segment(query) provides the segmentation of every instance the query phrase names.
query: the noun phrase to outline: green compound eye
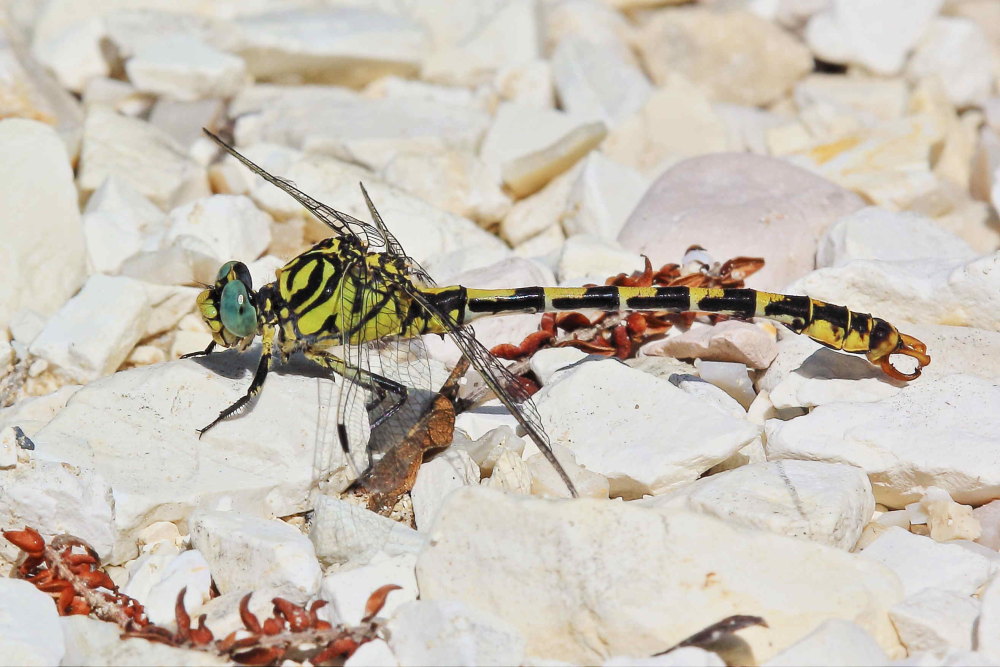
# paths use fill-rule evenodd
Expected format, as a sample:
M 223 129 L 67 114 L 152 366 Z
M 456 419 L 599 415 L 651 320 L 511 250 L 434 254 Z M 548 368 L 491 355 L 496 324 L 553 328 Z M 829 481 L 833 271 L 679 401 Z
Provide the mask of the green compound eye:
M 253 334 L 256 330 L 257 321 L 255 308 L 251 304 L 247 289 L 243 282 L 236 280 L 226 284 L 222 291 L 220 302 L 221 319 L 224 327 L 234 335 L 242 338 Z
M 233 261 L 229 261 L 222 265 L 219 270 L 217 274 L 216 280 L 221 281 L 228 275 L 233 266 L 237 262 Z

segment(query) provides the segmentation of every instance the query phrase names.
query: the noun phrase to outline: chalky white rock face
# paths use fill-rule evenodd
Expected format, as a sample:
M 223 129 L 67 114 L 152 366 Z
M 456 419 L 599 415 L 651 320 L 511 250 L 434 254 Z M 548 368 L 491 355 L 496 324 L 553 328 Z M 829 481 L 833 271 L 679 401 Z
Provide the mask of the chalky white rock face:
M 841 619 L 830 619 L 822 624 L 802 639 L 779 653 L 765 663 L 765 667 L 793 667 L 806 664 L 823 664 L 848 666 L 862 664 L 885 664 L 888 659 L 884 650 L 865 630 L 855 623 Z
M 325 437 L 329 405 L 336 405 L 336 389 L 331 380 L 302 372 L 270 374 L 258 402 L 240 417 L 221 424 L 200 439 L 196 431 L 247 390 L 255 362 L 251 356 L 223 355 L 204 362 L 188 361 L 122 372 L 82 389 L 61 413 L 34 436 L 38 458 L 67 462 L 97 472 L 114 493 L 113 519 L 103 529 L 112 531 L 112 544 L 104 537 L 102 555 L 111 552 L 112 563 L 127 560 L 135 554 L 134 533 L 155 520 L 184 521 L 197 506 L 226 508 L 230 507 L 267 516 L 287 516 L 307 509 L 309 490 L 318 475 L 343 469 L 336 444 Z M 367 459 L 361 447 L 354 463 L 362 469 Z
M 616 361 L 607 360 L 583 364 L 556 374 L 535 398 L 544 424 L 552 440 L 569 448 L 580 465 L 610 478 L 612 495 L 634 498 L 647 494 L 658 494 L 694 480 L 707 469 L 729 457 L 758 434 L 758 427 L 745 420 L 721 414 L 717 410 L 666 381 L 632 369 Z
M 492 614 L 456 601 L 421 600 L 411 602 L 396 611 L 388 625 L 390 633 L 390 647 L 401 664 L 456 664 L 501 665 L 522 664 L 525 654 L 525 638 L 513 624 L 506 622 Z
M 114 624 L 96 620 L 85 616 L 75 615 L 58 618 L 65 639 L 66 649 L 64 664 L 95 664 L 121 666 L 146 664 L 173 667 L 212 667 L 230 664 L 228 659 L 208 652 L 175 647 L 138 638 L 121 639 L 121 629 Z
M 949 544 L 938 543 L 926 537 L 913 534 L 899 527 L 891 527 L 861 552 L 860 556 L 883 564 L 894 571 L 902 584 L 906 600 L 912 600 L 916 595 L 929 591 L 953 592 L 962 596 L 970 596 L 994 576 L 1000 567 L 1000 563 L 992 551 L 967 548 L 960 542 Z
M 312 544 L 296 527 L 276 519 L 267 519 L 232 511 L 208 511 L 194 513 L 189 520 L 192 545 L 203 553 L 212 571 L 212 578 L 221 593 L 244 590 L 252 590 L 260 586 L 277 588 L 288 599 L 301 604 L 319 590 L 321 569 Z
M 191 101 L 213 96 L 226 98 L 235 95 L 245 82 L 246 70 L 242 59 L 216 49 L 196 38 L 185 36 L 168 37 L 143 46 L 126 62 L 126 72 L 130 80 L 139 90 L 160 95 L 168 99 Z
M 679 73 L 707 89 L 713 101 L 762 106 L 778 99 L 813 67 L 808 49 L 782 29 L 746 11 L 691 7 L 660 13 L 646 24 L 637 36 L 637 44 L 645 65 L 655 83 L 664 84 L 669 73 Z
M 22 665 L 47 665 L 60 664 L 65 655 L 65 645 L 58 615 L 49 595 L 40 591 L 31 583 L 10 579 L 2 579 L 0 583 L 0 650 L 6 663 Z
M 185 184 L 197 177 L 197 170 L 194 164 L 166 133 L 139 119 L 126 117 L 104 107 L 96 107 L 90 111 L 85 122 L 78 177 L 78 187 L 84 192 L 96 191 L 111 174 L 121 177 L 140 193 L 161 207 L 168 207 Z
M 899 72 L 909 51 L 914 48 L 943 3 L 942 0 L 889 0 L 885 2 L 871 3 L 861 0 L 834 0 L 826 10 L 816 15 L 809 22 L 804 36 L 817 58 L 831 62 L 860 64 L 880 74 L 887 75 Z
M 487 610 L 519 629 L 527 640 L 527 653 L 540 658 L 593 663 L 614 655 L 651 655 L 732 614 L 752 612 L 766 618 L 770 629 L 752 628 L 740 632 L 757 660 L 765 661 L 828 618 L 845 618 L 861 625 L 890 656 L 901 653 L 888 617 L 888 608 L 903 598 L 898 580 L 884 568 L 828 547 L 734 526 L 718 520 L 686 512 L 663 513 L 629 504 L 584 500 L 574 502 L 521 499 L 482 489 L 466 489 L 452 494 L 435 525 L 430 546 L 421 554 L 416 570 L 422 601 L 459 600 L 476 609 Z M 818 579 L 813 575 L 821 566 L 825 577 Z M 484 539 L 488 535 L 504 535 L 502 540 Z
M 3 241 L 0 245 L 0 326 L 5 327 L 20 309 L 29 308 L 45 315 L 53 313 L 84 283 L 86 258 L 84 242 L 69 156 L 55 131 L 42 123 L 14 118 L 0 121 L 0 151 L 5 157 L 0 163 L 0 181 L 5 185 L 0 192 L 0 208 L 3 212 Z
M 89 278 L 83 289 L 48 320 L 44 328 L 28 348 L 32 354 L 46 361 L 69 380 L 81 383 L 89 382 L 115 371 L 125 359 L 145 332 L 151 312 L 145 289 L 139 281 L 123 277 L 110 277 L 97 274 Z
M 295 76 L 310 82 L 359 87 L 381 76 L 390 74 L 411 75 L 416 71 L 426 47 L 425 35 L 419 26 L 401 17 L 359 8 L 293 9 L 265 12 L 235 20 L 236 35 L 234 47 L 247 63 L 248 70 L 256 79 L 277 80 L 287 76 Z
M 777 534 L 799 537 L 845 550 L 853 549 L 872 514 L 875 502 L 867 475 L 858 467 L 814 461 L 776 461 L 769 463 L 748 465 L 707 477 L 665 496 L 641 502 L 648 507 L 662 509 L 683 508 L 717 517 L 737 524 L 763 529 Z
M 1000 485 L 1000 462 L 996 457 L 997 437 L 1000 427 L 997 415 L 988 407 L 1000 400 L 1000 384 L 972 376 L 958 374 L 911 384 L 889 398 L 870 403 L 832 403 L 820 406 L 807 415 L 787 422 L 769 420 L 765 426 L 769 458 L 796 458 L 850 463 L 864 469 L 870 477 L 877 502 L 897 508 L 919 499 L 923 486 L 934 485 L 947 490 L 957 502 L 979 504 L 994 498 Z M 942 442 L 949 442 L 947 450 L 941 447 Z
M 836 220 L 861 208 L 864 204 L 858 197 L 814 175 L 774 159 L 751 155 L 728 154 L 702 157 L 683 162 L 670 169 L 654 182 L 627 221 L 618 238 L 625 248 L 643 253 L 658 261 L 678 261 L 689 246 L 696 244 L 708 249 L 716 257 L 765 256 L 768 264 L 749 280 L 750 286 L 777 289 L 812 269 L 817 235 Z

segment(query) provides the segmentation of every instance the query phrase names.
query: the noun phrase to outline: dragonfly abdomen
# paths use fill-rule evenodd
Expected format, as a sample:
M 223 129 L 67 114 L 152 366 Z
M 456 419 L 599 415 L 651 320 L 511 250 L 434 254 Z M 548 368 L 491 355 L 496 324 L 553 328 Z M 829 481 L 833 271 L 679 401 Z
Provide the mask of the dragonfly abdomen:
M 896 353 L 916 357 L 922 366 L 930 362 L 921 343 L 901 333 L 884 320 L 804 296 L 793 296 L 742 288 L 706 288 L 681 286 L 637 287 L 597 286 L 582 288 L 528 287 L 496 290 L 449 287 L 428 290 L 435 303 L 448 304 L 444 309 L 461 325 L 481 317 L 520 312 L 548 312 L 590 310 L 611 311 L 648 311 L 717 313 L 744 318 L 759 317 L 773 320 L 830 348 L 865 355 L 874 363 L 879 363 L 887 373 L 899 379 L 913 379 L 907 374 L 887 370 L 888 356 Z

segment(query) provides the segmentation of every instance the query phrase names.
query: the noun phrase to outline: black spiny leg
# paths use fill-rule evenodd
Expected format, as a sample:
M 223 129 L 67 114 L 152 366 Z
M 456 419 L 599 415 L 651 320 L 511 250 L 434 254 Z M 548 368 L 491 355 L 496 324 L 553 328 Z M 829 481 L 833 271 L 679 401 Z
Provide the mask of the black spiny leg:
M 198 430 L 199 438 L 206 432 L 222 421 L 243 410 L 248 403 L 256 396 L 260 393 L 268 372 L 271 354 L 267 352 L 261 355 L 260 361 L 252 382 L 246 394 L 229 407 L 220 412 L 219 416 L 204 428 Z
M 211 341 L 208 345 L 204 350 L 188 353 L 181 355 L 180 359 L 184 359 L 208 355 L 213 351 L 216 345 L 215 341 Z
M 205 427 L 199 430 L 199 439 L 206 432 L 222 421 L 242 410 L 253 398 L 259 394 L 266 378 L 272 353 L 272 347 L 275 334 L 275 327 L 267 327 L 262 333 L 262 351 L 257 370 L 247 393 L 232 405 L 220 412 L 218 417 Z M 211 350 L 212 344 L 203 352 L 207 353 Z

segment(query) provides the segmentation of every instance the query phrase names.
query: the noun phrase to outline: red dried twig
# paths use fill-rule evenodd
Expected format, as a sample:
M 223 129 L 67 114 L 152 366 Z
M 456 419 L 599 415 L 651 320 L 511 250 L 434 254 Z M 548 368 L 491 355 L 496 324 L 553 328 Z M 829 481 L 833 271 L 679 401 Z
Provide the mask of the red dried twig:
M 92 614 L 99 619 L 115 623 L 127 631 L 142 628 L 149 623 L 142 605 L 132 598 L 122 593 L 106 573 L 99 569 L 100 564 L 96 551 L 84 541 L 71 535 L 61 535 L 53 538 L 51 545 L 47 545 L 41 535 L 29 526 L 20 531 L 3 531 L 3 537 L 22 550 L 14 575 L 32 583 L 40 590 L 49 594 L 54 599 L 59 615 Z
M 173 646 L 226 655 L 236 663 L 250 665 L 280 664 L 286 660 L 322 665 L 344 660 L 362 645 L 378 637 L 382 628 L 376 617 L 383 607 L 390 592 L 401 587 L 387 584 L 372 593 L 365 605 L 364 616 L 359 626 L 334 625 L 319 618 L 317 612 L 327 603 L 319 599 L 306 608 L 281 598 L 273 598 L 273 615 L 262 620 L 249 610 L 250 593 L 241 600 L 239 609 L 244 628 L 217 641 L 205 624 L 206 615 L 202 614 L 194 627 L 184 604 L 186 588 L 179 592 L 175 605 L 176 631 L 156 625 L 148 620 L 141 604 L 120 592 L 101 567 L 96 552 L 84 541 L 68 535 L 54 537 L 50 547 L 36 530 L 28 527 L 20 531 L 4 531 L 3 536 L 23 551 L 14 573 L 52 596 L 61 615 L 90 614 L 99 619 L 116 623 L 125 631 L 123 636 L 140 638 Z

